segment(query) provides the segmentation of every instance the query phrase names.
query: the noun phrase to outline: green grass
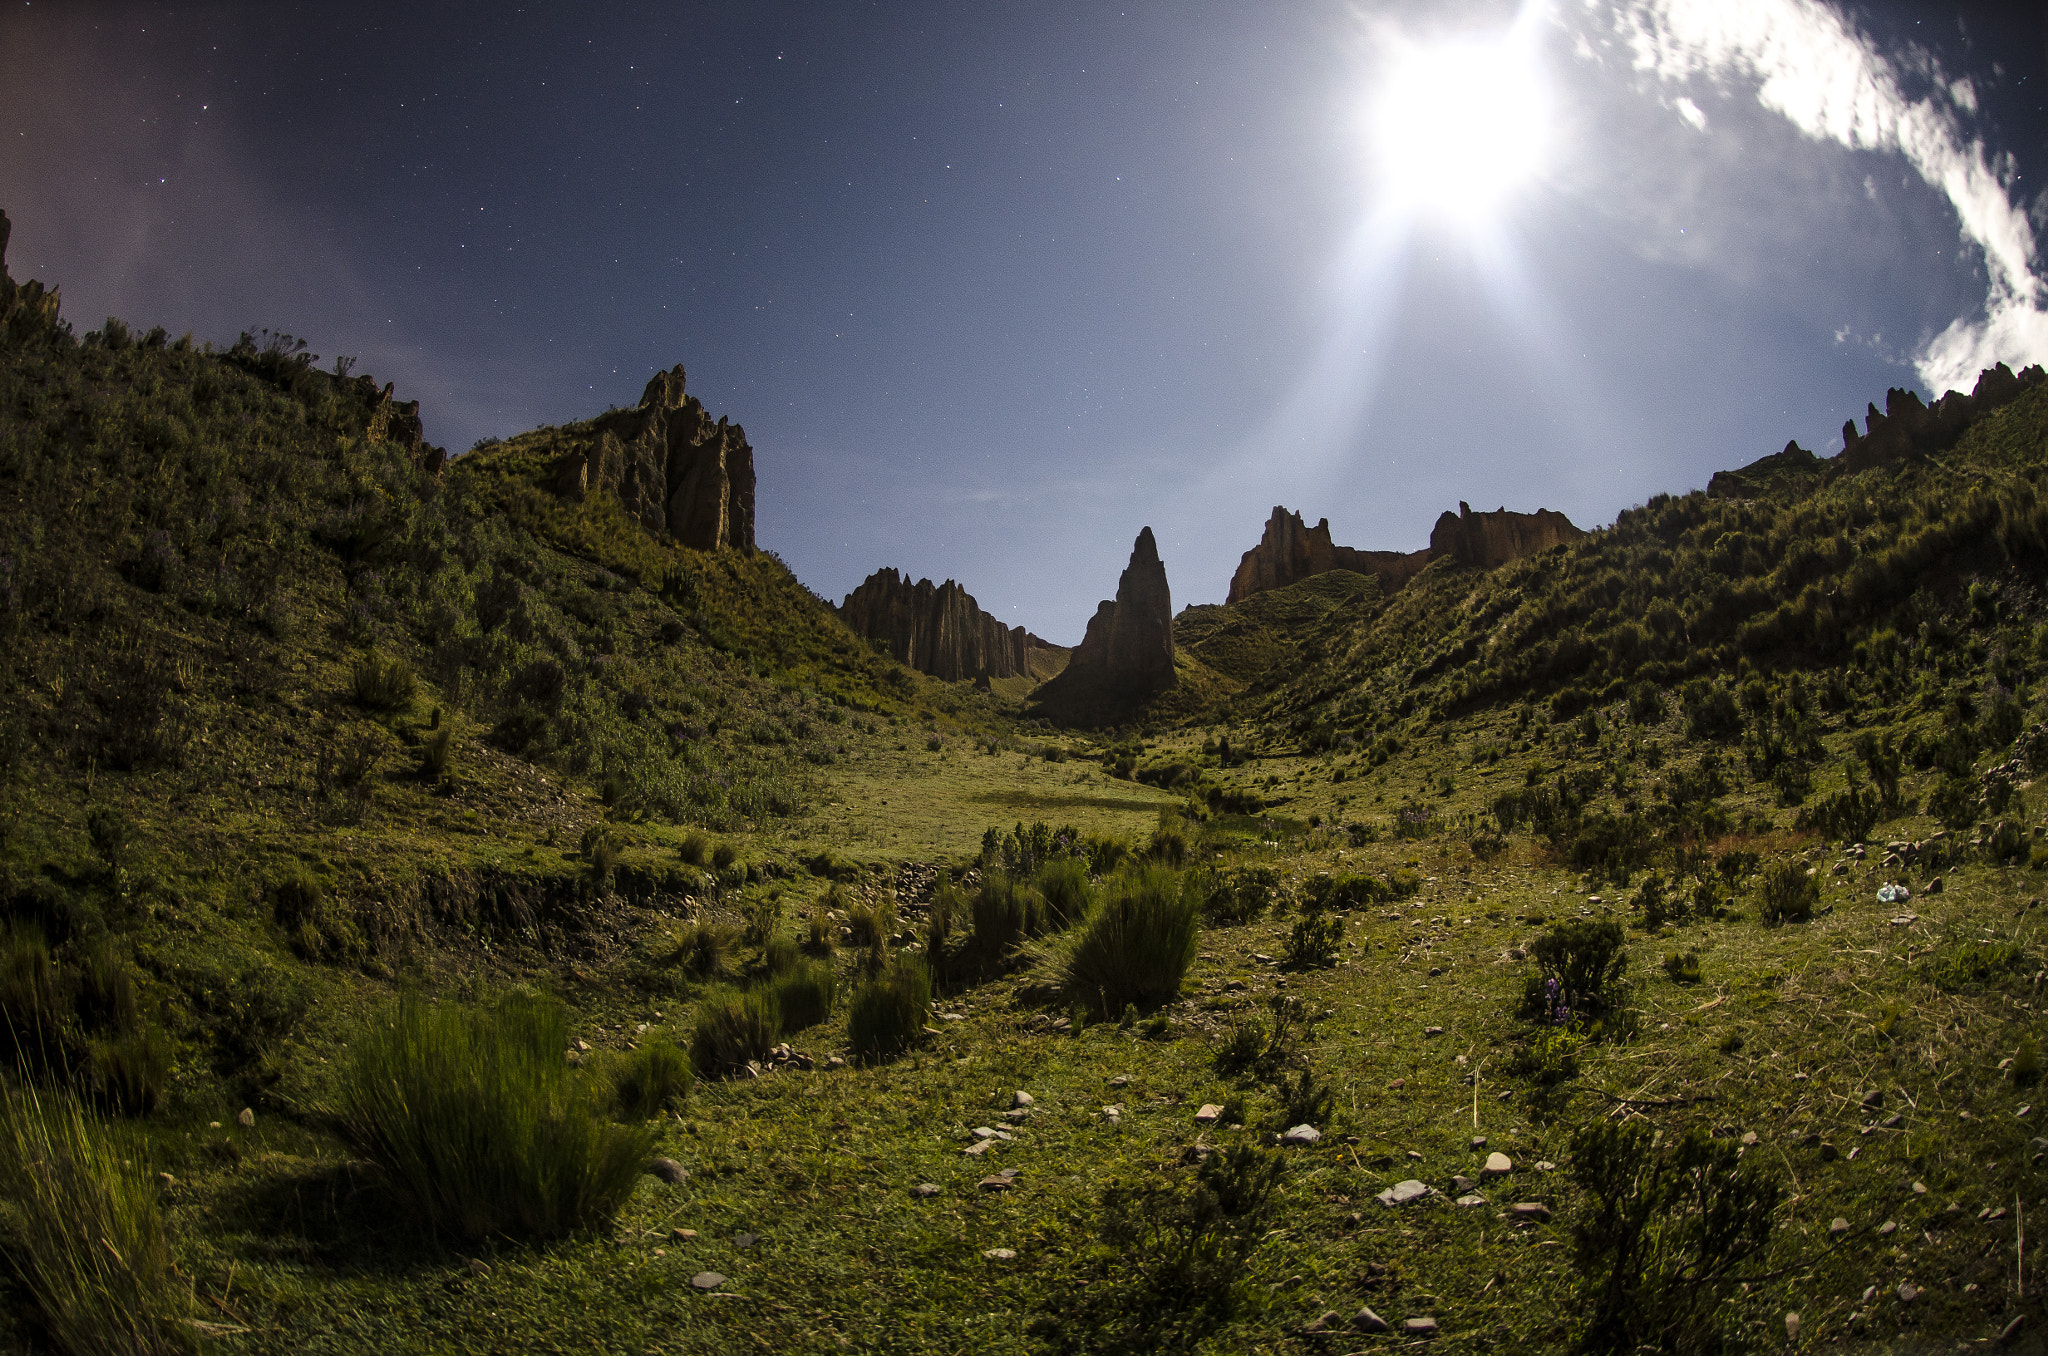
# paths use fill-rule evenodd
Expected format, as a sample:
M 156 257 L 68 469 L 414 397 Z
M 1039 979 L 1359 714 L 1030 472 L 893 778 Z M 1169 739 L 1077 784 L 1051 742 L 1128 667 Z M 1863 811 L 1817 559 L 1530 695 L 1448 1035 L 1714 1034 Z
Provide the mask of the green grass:
M 601 1225 L 616 1211 L 644 1166 L 652 1143 L 645 1131 L 608 1124 L 602 1116 L 598 1091 L 566 1063 L 570 1017 L 560 1005 L 546 1000 L 509 995 L 487 1010 L 465 1010 L 410 994 L 358 1036 L 337 1091 L 336 1115 L 350 1144 L 375 1166 L 384 1185 L 425 1223 L 471 1241 L 503 1235 L 553 1237 Z

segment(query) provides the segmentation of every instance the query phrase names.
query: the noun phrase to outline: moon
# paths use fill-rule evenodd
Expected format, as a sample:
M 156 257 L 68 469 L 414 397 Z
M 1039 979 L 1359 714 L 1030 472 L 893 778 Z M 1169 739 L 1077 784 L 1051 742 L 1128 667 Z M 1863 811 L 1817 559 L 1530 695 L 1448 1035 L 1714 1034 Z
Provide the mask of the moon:
M 1386 188 L 1407 210 L 1471 228 L 1489 222 L 1512 195 L 1541 171 L 1549 141 L 1549 100 L 1534 53 L 1527 42 L 1515 36 L 1492 40 L 1460 38 L 1405 48 L 1396 54 L 1372 104 L 1371 123 L 1378 164 Z

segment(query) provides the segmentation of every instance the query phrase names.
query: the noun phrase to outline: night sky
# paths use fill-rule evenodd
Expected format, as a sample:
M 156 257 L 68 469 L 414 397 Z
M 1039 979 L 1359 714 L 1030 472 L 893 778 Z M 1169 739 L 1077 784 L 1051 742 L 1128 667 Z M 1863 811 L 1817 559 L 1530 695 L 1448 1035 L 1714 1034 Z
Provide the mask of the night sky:
M 1986 361 L 2048 362 L 2048 5 L 1840 6 L 1813 0 L 1555 0 L 1551 3 L 1025 4 L 131 5 L 0 0 L 0 204 L 14 220 L 9 271 L 57 283 L 80 333 L 110 314 L 227 344 L 243 329 L 286 330 L 421 399 L 429 437 L 450 448 L 635 402 L 652 372 L 680 361 L 709 410 L 744 424 L 757 453 L 760 542 L 834 600 L 879 565 L 961 582 L 1001 619 L 1074 644 L 1147 523 L 1156 531 L 1177 603 L 1216 602 L 1276 502 L 1330 520 L 1339 545 L 1412 551 L 1454 506 L 1562 509 L 1583 527 L 1783 446 L 1837 451 L 1842 421 L 1895 385 L 1934 395 Z

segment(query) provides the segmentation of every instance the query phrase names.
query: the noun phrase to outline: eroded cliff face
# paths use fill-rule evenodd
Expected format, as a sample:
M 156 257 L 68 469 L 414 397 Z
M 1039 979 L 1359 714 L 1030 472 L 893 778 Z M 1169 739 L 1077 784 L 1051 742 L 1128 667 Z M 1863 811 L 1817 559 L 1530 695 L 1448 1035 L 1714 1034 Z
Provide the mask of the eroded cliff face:
M 1859 436 L 1851 419 L 1843 425 L 1844 450 L 1835 461 L 1844 471 L 1858 471 L 1906 456 L 1941 451 L 1953 445 L 1973 421 L 2011 402 L 2029 388 L 2048 381 L 2048 373 L 2039 365 L 2028 366 L 2016 375 L 2003 362 L 1981 372 L 1971 394 L 1951 390 L 1928 406 L 1912 390 L 1889 389 L 1885 411 L 1880 413 L 1873 402 L 1867 405 L 1866 431 Z
M 1035 693 L 1038 704 L 1050 713 L 1069 719 L 1087 718 L 1144 700 L 1175 685 L 1171 598 L 1165 569 L 1149 525 L 1138 535 L 1128 564 L 1120 577 L 1115 599 L 1100 603 L 1080 646 L 1073 651 L 1066 668 Z
M 1276 504 L 1258 546 L 1245 553 L 1233 577 L 1226 603 L 1234 603 L 1260 592 L 1286 587 L 1317 574 L 1340 568 L 1379 578 L 1387 593 L 1397 590 L 1429 562 L 1428 550 L 1411 553 L 1362 550 L 1333 544 L 1327 517 L 1312 528 L 1306 527 L 1302 515 Z
M 0 212 L 0 333 L 17 340 L 29 333 L 56 325 L 61 307 L 60 289 L 52 288 L 46 291 L 41 283 L 32 279 L 17 283 L 6 272 L 5 255 L 12 224 L 4 212 Z
M 1431 559 L 1449 557 L 1461 564 L 1490 569 L 1583 537 L 1586 533 L 1572 524 L 1564 514 L 1540 508 L 1532 514 L 1501 510 L 1475 513 L 1461 500 L 1458 514 L 1443 513 L 1433 528 L 1429 553 Z
M 650 379 L 638 408 L 612 412 L 593 421 L 594 441 L 557 462 L 553 482 L 558 494 L 579 499 L 595 490 L 614 494 L 632 517 L 652 531 L 669 533 L 686 546 L 701 550 L 754 551 L 754 469 L 751 449 L 740 426 L 721 418 L 714 423 L 699 401 L 685 393 L 685 373 L 681 364 Z
M 1327 518 L 1308 528 L 1301 514 L 1276 505 L 1258 546 L 1245 553 L 1231 583 L 1226 604 L 1234 604 L 1261 592 L 1282 588 L 1330 570 L 1347 570 L 1379 579 L 1384 592 L 1394 593 L 1434 560 L 1445 558 L 1489 569 L 1585 535 L 1563 514 L 1543 509 L 1529 514 L 1500 510 L 1475 514 L 1462 501 L 1457 514 L 1446 512 L 1437 520 L 1428 548 L 1410 553 L 1365 550 L 1333 545 Z
M 1018 627 L 1007 627 L 979 608 L 974 598 L 952 579 L 936 587 L 928 578 L 912 582 L 891 567 L 873 573 L 838 607 L 840 617 L 863 638 L 882 641 L 897 661 L 947 682 L 1029 676 L 1054 670 L 1068 652 Z

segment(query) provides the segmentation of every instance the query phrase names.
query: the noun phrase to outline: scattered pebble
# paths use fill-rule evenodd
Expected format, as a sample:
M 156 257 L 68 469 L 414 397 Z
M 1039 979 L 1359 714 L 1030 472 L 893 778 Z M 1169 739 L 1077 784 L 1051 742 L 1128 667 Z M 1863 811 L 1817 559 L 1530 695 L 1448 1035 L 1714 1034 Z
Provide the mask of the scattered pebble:
M 1909 1282 L 1902 1282 L 1899 1286 L 1897 1292 L 1902 1303 L 1910 1303 L 1918 1297 L 1921 1292 L 1918 1287 Z
M 1426 1038 L 1432 1038 L 1444 1034 L 1444 1029 L 1440 1026 L 1426 1026 L 1423 1033 Z
M 965 1156 L 978 1156 L 986 1153 L 996 1145 L 997 1141 L 990 1139 L 982 1139 L 970 1144 L 962 1151 Z
M 1877 1231 L 1880 1237 L 1889 1237 L 1896 1231 L 1898 1226 L 1895 1221 L 1887 1220 L 1878 1227 Z
M 1407 1157 L 1412 1161 L 1421 1161 L 1424 1156 L 1420 1151 L 1408 1150 Z
M 1829 1227 L 1830 1235 L 1837 1237 L 1845 1236 L 1851 1227 L 1845 1218 L 1835 1217 Z
M 845 1067 L 846 1062 L 842 1056 L 834 1055 L 827 1058 L 825 1066 L 829 1069 L 839 1069 Z
M 1027 1092 L 1019 1090 L 1013 1093 L 1012 1102 L 1013 1108 L 1027 1108 L 1033 1106 L 1036 1100 Z
M 1196 1123 L 1206 1125 L 1215 1123 L 1222 1115 L 1223 1108 L 1217 1104 L 1203 1104 L 1195 1114 L 1194 1119 Z
M 1007 1191 L 1015 1183 L 1012 1175 L 997 1174 L 982 1178 L 978 1184 L 980 1189 L 984 1191 L 995 1192 Z
M 680 1185 L 686 1183 L 689 1177 L 687 1170 L 674 1160 L 664 1157 L 658 1157 L 651 1162 L 646 1171 L 669 1185 Z
M 253 1109 L 246 1107 L 239 1112 L 236 1123 L 244 1129 L 250 1129 L 254 1127 L 256 1118 Z
M 1434 1337 L 1438 1331 L 1437 1321 L 1433 1317 L 1419 1316 L 1404 1319 L 1400 1326 L 1402 1332 L 1407 1335 L 1417 1337 Z
M 928 1198 L 940 1194 L 941 1188 L 936 1184 L 927 1182 L 918 1184 L 910 1189 L 910 1194 L 918 1198 Z
M 1497 1151 L 1489 1154 L 1481 1172 L 1484 1177 L 1505 1176 L 1513 1171 L 1513 1162 L 1504 1154 Z
M 1784 1322 L 1788 1341 L 1796 1341 L 1800 1328 L 1801 1322 L 1800 1315 L 1796 1312 L 1787 1312 L 1784 1318 Z
M 1508 1206 L 1508 1213 L 1510 1217 L 1542 1223 L 1548 1223 L 1552 1217 L 1551 1209 L 1543 1202 L 1520 1202 Z
M 1928 1189 L 1924 1183 L 1916 1180 L 1912 1185 L 1911 1190 L 1917 1195 L 1925 1195 Z
M 1420 1181 L 1411 1179 L 1400 1182 L 1376 1195 L 1376 1199 L 1386 1206 L 1400 1206 L 1429 1195 L 1431 1189 Z
M 1321 1132 L 1314 1127 L 1304 1123 L 1293 1127 L 1282 1134 L 1279 1141 L 1282 1146 L 1303 1147 L 1315 1144 L 1321 1137 Z
M 699 1272 L 691 1278 L 690 1284 L 692 1288 L 701 1292 L 713 1291 L 726 1284 L 727 1278 L 722 1274 L 711 1271 Z
M 1840 1152 L 1832 1142 L 1823 1141 L 1819 1146 L 1820 1154 L 1823 1161 L 1832 1162 L 1840 1156 Z
M 1014 1260 L 1017 1255 L 1014 1250 L 1006 1248 L 991 1248 L 983 1251 L 982 1255 L 987 1259 L 994 1261 L 1007 1261 Z
M 680 1243 L 693 1241 L 699 1236 L 696 1230 L 678 1227 L 671 1229 L 669 1237 L 672 1242 Z
M 1114 1089 L 1118 1089 L 1128 1086 L 1132 1080 L 1132 1076 L 1126 1073 L 1114 1076 L 1108 1080 L 1108 1086 Z
M 1380 1333 L 1390 1331 L 1390 1325 L 1369 1307 L 1362 1307 L 1352 1320 L 1352 1326 L 1367 1333 Z
M 742 1250 L 750 1249 L 760 1240 L 756 1234 L 743 1232 L 735 1235 L 732 1241 L 735 1248 Z
M 1554 1163 L 1546 1160 L 1539 1160 L 1533 1165 L 1535 1169 L 1540 1172 L 1550 1172 L 1555 1170 L 1556 1166 Z
M 1478 1193 L 1467 1193 L 1456 1198 L 1455 1204 L 1461 1207 L 1475 1207 L 1487 1204 L 1486 1198 Z
M 1469 1142 L 1470 1148 L 1476 1151 L 1487 1147 L 1488 1141 L 1487 1136 L 1473 1136 Z

